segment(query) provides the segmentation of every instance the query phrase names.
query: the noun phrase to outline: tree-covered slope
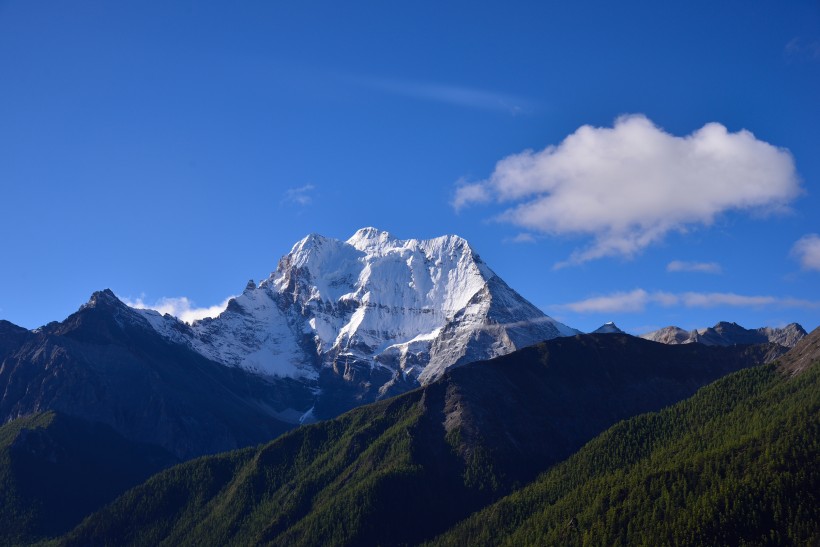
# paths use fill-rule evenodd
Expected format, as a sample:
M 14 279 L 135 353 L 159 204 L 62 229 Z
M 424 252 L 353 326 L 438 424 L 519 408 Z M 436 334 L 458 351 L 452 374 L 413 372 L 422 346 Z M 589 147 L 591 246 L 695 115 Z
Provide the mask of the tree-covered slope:
M 389 545 L 412 544 L 430 539 L 571 454 L 592 437 L 623 418 L 662 407 L 692 395 L 701 386 L 731 371 L 759 362 L 771 347 L 713 348 L 698 345 L 668 346 L 627 336 L 609 334 L 556 339 L 497 359 L 451 370 L 439 381 L 401 396 L 350 411 L 337 419 L 297 429 L 262 447 L 196 459 L 160 473 L 89 518 L 59 542 L 68 545 L 236 545 L 259 544 L 290 545 Z
M 0 545 L 27 543 L 46 537 L 62 534 L 78 524 L 85 516 L 161 469 L 177 462 L 171 454 L 158 447 L 129 442 L 106 425 L 92 423 L 52 412 L 48 412 L 19 418 L 0 427 Z
M 425 420 L 425 392 L 417 391 L 405 396 L 358 409 L 332 421 L 301 428 L 258 450 L 248 449 L 191 461 L 161 473 L 119 499 L 116 503 L 88 519 L 63 542 L 70 545 L 106 544 L 169 545 L 245 545 L 274 542 L 278 544 L 365 544 L 414 534 L 406 529 L 407 509 L 415 513 L 419 507 L 428 507 L 430 518 L 437 519 L 436 513 L 449 510 L 435 494 L 441 486 L 463 491 L 456 457 L 450 453 L 438 454 L 442 443 L 427 436 L 442 425 Z M 457 508 L 469 500 L 457 499 L 447 524 L 463 512 Z M 418 523 L 419 530 L 431 525 L 423 521 Z
M 820 544 L 820 365 L 805 366 L 805 351 L 816 348 L 820 333 L 816 332 L 780 366 L 764 365 L 732 374 L 699 391 L 694 397 L 657 413 L 646 414 L 621 422 L 590 442 L 571 458 L 548 471 L 527 487 L 482 510 L 431 543 L 437 545 L 811 545 Z M 799 373 L 792 375 L 795 361 L 804 364 Z

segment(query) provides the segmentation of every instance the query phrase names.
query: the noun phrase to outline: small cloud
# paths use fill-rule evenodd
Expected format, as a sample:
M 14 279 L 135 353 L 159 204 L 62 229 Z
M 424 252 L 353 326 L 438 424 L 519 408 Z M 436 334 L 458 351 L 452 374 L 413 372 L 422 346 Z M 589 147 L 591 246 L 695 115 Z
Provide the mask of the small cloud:
M 798 260 L 804 270 L 809 270 L 820 271 L 820 235 L 812 233 L 804 236 L 795 243 L 791 250 L 791 256 Z
M 617 312 L 624 313 L 644 311 L 651 304 L 667 307 L 682 306 L 688 308 L 712 308 L 720 306 L 754 308 L 771 307 L 820 309 L 820 301 L 812 301 L 787 297 L 763 296 L 716 292 L 705 293 L 697 292 L 671 293 L 661 291 L 649 292 L 643 289 L 636 289 L 630 292 L 617 292 L 602 296 L 597 296 L 566 304 L 555 306 L 559 309 L 565 309 L 578 313 L 608 313 Z
M 620 116 L 611 127 L 582 126 L 560 143 L 539 151 L 527 150 L 501 159 L 488 179 L 470 184 L 459 183 L 453 205 L 457 211 L 473 203 L 494 202 L 505 208 L 495 219 L 532 231 L 552 235 L 573 235 L 591 238 L 589 244 L 574 251 L 559 267 L 615 256 L 630 258 L 662 240 L 671 232 L 682 232 L 697 226 L 709 226 L 721 214 L 731 211 L 753 212 L 787 212 L 789 203 L 803 192 L 789 151 L 759 140 L 747 129 L 732 133 L 719 123 L 709 123 L 689 135 L 677 136 L 664 131 L 643 115 Z
M 575 302 L 561 305 L 559 307 L 578 313 L 600 313 L 623 312 L 639 312 L 644 310 L 646 305 L 650 302 L 651 296 L 648 292 L 642 289 L 636 289 L 630 292 L 618 292 L 603 296 L 598 296 Z
M 194 303 L 186 297 L 164 297 L 160 298 L 152 304 L 144 301 L 143 296 L 133 300 L 126 298 L 120 299 L 127 305 L 136 309 L 149 309 L 157 311 L 162 314 L 169 314 L 177 318 L 182 321 L 190 324 L 198 320 L 211 317 L 216 317 L 224 311 L 232 297 L 227 298 L 220 304 L 208 307 L 196 307 Z
M 803 58 L 814 61 L 820 60 L 820 41 L 816 40 L 812 41 L 808 41 L 804 40 L 799 37 L 795 37 L 786 44 L 785 49 L 786 54 L 793 58 Z
M 536 238 L 533 234 L 526 232 L 522 232 L 511 238 L 508 238 L 503 241 L 510 243 L 536 243 Z
M 487 202 L 491 200 L 491 194 L 481 183 L 472 184 L 460 181 L 457 185 L 454 197 L 451 204 L 457 213 L 464 207 L 471 204 Z
M 315 186 L 311 184 L 307 184 L 300 187 L 287 189 L 284 194 L 283 203 L 295 204 L 301 206 L 308 206 L 312 201 L 311 193 L 315 190 Z
M 722 268 L 718 263 L 712 262 L 691 262 L 675 260 L 669 263 L 666 268 L 667 272 L 690 272 L 716 274 L 722 273 Z

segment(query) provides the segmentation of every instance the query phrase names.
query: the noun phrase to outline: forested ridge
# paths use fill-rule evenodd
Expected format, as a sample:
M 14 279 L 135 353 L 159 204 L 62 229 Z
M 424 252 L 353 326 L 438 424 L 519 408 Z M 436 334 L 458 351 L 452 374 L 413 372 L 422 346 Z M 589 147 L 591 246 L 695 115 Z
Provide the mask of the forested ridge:
M 702 389 L 693 397 L 660 412 L 645 414 L 619 423 L 524 488 L 477 513 L 429 544 L 443 545 L 816 545 L 820 538 L 820 367 L 815 365 L 793 378 L 769 364 L 737 372 Z

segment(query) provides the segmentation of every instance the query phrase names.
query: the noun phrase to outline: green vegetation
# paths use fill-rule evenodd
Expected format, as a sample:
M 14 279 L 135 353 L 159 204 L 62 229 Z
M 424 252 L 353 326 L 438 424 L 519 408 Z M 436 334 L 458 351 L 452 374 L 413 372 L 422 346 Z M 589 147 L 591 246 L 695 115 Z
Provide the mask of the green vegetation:
M 820 366 L 816 365 L 791 379 L 769 365 L 736 372 L 699 391 L 695 396 L 669 408 L 623 421 L 588 443 L 583 449 L 527 486 L 479 512 L 431 543 L 437 545 L 811 545 L 820 543 Z
M 818 407 L 817 370 L 790 378 L 769 366 L 750 369 L 723 379 L 669 409 L 618 423 L 618 419 L 692 395 L 695 387 L 743 365 L 751 349 L 666 346 L 622 336 L 557 340 L 488 362 L 454 369 L 443 380 L 395 398 L 359 408 L 330 421 L 299 428 L 263 446 L 193 460 L 160 473 L 91 516 L 56 543 L 66 545 L 413 545 L 438 538 L 437 543 L 466 545 L 495 544 L 722 544 L 807 542 L 817 537 L 817 415 Z M 575 454 L 539 478 L 538 473 Z M 529 485 L 509 495 L 517 484 Z
M 443 491 L 454 493 L 466 491 L 458 461 L 452 448 L 445 443 L 442 424 L 429 420 L 425 414 L 425 392 L 417 391 L 402 397 L 356 409 L 335 420 L 298 429 L 258 449 L 248 449 L 194 460 L 160 473 L 87 520 L 60 542 L 69 545 L 103 544 L 132 545 L 244 545 L 267 543 L 290 545 L 322 545 L 408 543 L 421 541 L 480 507 L 466 495 L 458 497 L 453 509 L 438 494 Z M 406 526 L 407 519 L 423 520 L 416 526 Z
M 83 517 L 159 470 L 175 462 L 174 458 L 164 450 L 127 441 L 105 425 L 90 423 L 53 412 L 21 417 L 0 427 L 0 541 L 0 545 L 26 544 L 43 538 L 64 533 L 78 524 Z

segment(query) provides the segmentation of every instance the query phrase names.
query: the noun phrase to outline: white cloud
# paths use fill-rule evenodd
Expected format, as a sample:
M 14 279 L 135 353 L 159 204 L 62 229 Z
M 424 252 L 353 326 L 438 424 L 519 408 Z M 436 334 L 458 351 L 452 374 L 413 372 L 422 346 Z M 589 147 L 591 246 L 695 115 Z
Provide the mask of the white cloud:
M 670 293 L 661 291 L 649 292 L 641 288 L 628 292 L 616 292 L 608 295 L 598 296 L 566 304 L 554 306 L 558 309 L 564 309 L 579 313 L 610 313 L 615 312 L 626 313 L 643 311 L 651 304 L 667 307 L 681 306 L 688 308 L 711 308 L 720 306 L 761 308 L 763 307 L 800 308 L 820 308 L 820 302 L 784 297 L 749 295 L 715 292 L 706 293 L 696 292 Z
M 690 272 L 705 273 L 718 274 L 722 273 L 722 268 L 718 263 L 712 262 L 691 262 L 675 260 L 668 263 L 666 270 L 669 272 Z
M 491 194 L 485 186 L 479 183 L 475 184 L 469 184 L 462 182 L 457 185 L 454 197 L 451 203 L 456 212 L 460 211 L 464 207 L 471 204 L 487 202 L 492 199 Z
M 283 202 L 303 206 L 309 205 L 312 201 L 311 192 L 315 190 L 315 186 L 311 184 L 306 184 L 306 185 L 299 187 L 287 189 L 284 195 Z
M 195 307 L 194 303 L 186 297 L 163 297 L 152 303 L 146 303 L 141 296 L 135 300 L 131 300 L 126 298 L 120 299 L 128 306 L 138 309 L 148 309 L 155 310 L 163 314 L 169 314 L 189 324 L 197 320 L 210 317 L 215 317 L 225 310 L 231 297 L 227 298 L 220 304 L 208 307 Z
M 637 312 L 642 311 L 652 298 L 648 292 L 642 289 L 637 289 L 630 292 L 618 292 L 608 295 L 589 298 L 584 300 L 562 305 L 558 307 L 578 313 L 633 312 Z
M 792 247 L 791 254 L 794 257 L 800 262 L 803 269 L 820 271 L 820 235 L 816 234 L 808 234 L 797 241 Z
M 662 239 L 671 231 L 684 231 L 695 226 L 711 224 L 719 214 L 729 211 L 773 212 L 787 210 L 787 204 L 802 192 L 791 154 L 756 138 L 751 132 L 744 130 L 731 133 L 720 123 L 709 123 L 686 137 L 674 136 L 657 127 L 642 114 L 618 117 L 612 128 L 581 127 L 558 144 L 539 151 L 528 150 L 501 159 L 488 180 L 458 186 L 453 206 L 458 210 L 472 203 L 492 200 L 507 207 L 497 219 L 528 229 L 554 235 L 565 234 L 592 237 L 589 246 L 576 251 L 558 267 L 610 256 L 630 257 Z

